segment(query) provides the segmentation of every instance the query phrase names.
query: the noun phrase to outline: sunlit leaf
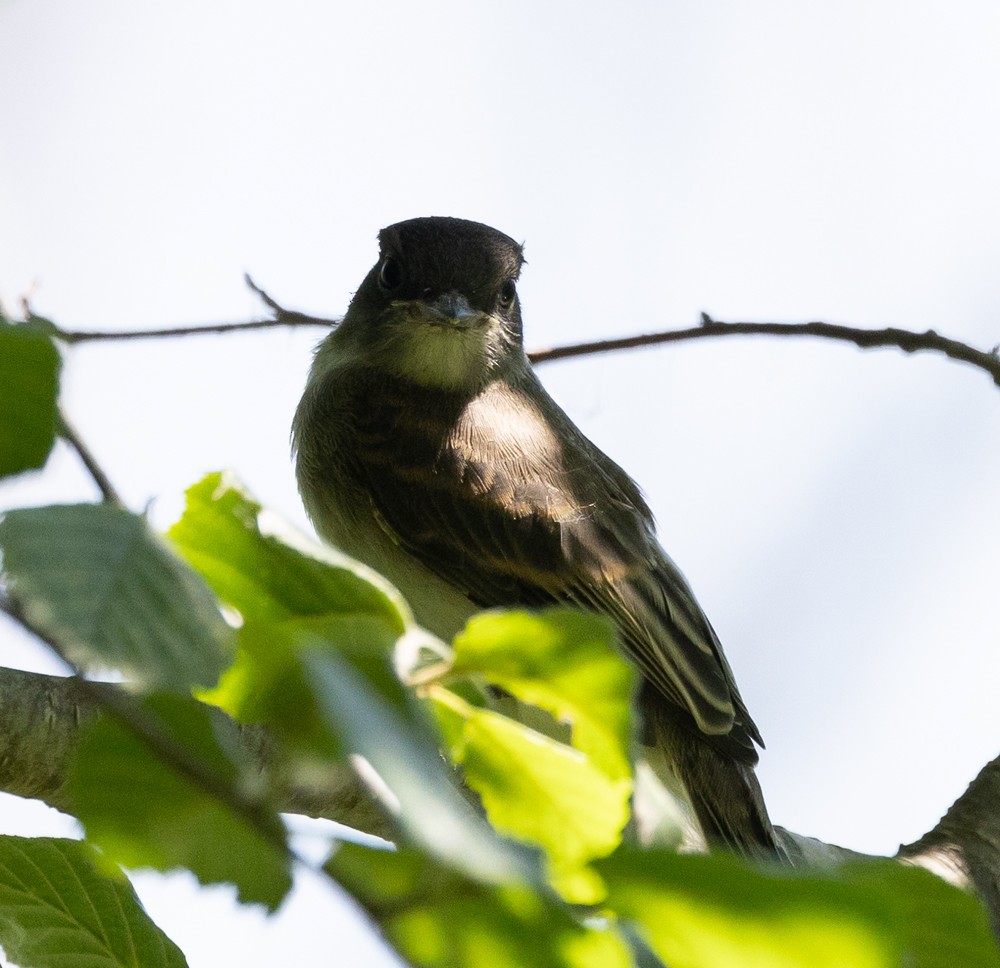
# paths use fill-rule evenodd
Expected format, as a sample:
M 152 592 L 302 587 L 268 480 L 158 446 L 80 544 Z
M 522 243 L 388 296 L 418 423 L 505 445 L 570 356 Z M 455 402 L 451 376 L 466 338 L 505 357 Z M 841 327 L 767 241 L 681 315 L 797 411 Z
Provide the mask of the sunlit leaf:
M 893 968 L 903 965 L 913 968 L 997 968 L 1000 956 L 979 903 L 927 873 L 889 862 L 857 864 L 825 873 L 762 872 L 748 867 L 729 856 L 690 857 L 662 851 L 621 851 L 595 865 L 608 886 L 607 907 L 620 917 L 633 923 L 659 957 L 673 968 L 717 968 L 728 965 L 767 968 Z
M 499 831 L 544 849 L 554 885 L 569 899 L 581 903 L 595 903 L 602 895 L 600 881 L 585 866 L 592 858 L 606 856 L 619 844 L 623 827 L 628 820 L 631 785 L 627 777 L 611 779 L 580 750 L 558 742 L 493 711 L 474 708 L 443 689 L 433 692 L 439 708 L 443 707 L 446 734 L 451 738 L 454 760 L 462 766 L 467 784 L 478 793 L 492 825 Z
M 184 955 L 147 916 L 126 877 L 112 871 L 109 864 L 89 845 L 80 841 L 46 838 L 0 837 L 0 944 L 14 964 L 42 968 L 185 968 Z
M 309 541 L 272 513 L 264 511 L 230 474 L 212 473 L 188 490 L 185 514 L 167 533 L 180 552 L 206 580 L 221 600 L 237 609 L 245 619 L 275 621 L 304 616 L 363 614 L 380 618 L 400 635 L 412 621 L 408 608 L 393 587 L 370 569 L 330 549 Z
M 332 651 L 351 656 L 351 661 L 363 669 L 366 678 L 384 704 L 404 711 L 413 703 L 392 670 L 392 650 L 399 636 L 382 618 L 366 614 L 332 615 L 273 622 L 250 621 L 239 630 L 237 657 L 232 667 L 224 674 L 219 686 L 203 697 L 242 721 L 266 723 L 296 751 L 319 756 L 340 756 L 340 738 L 323 717 L 301 660 L 307 651 Z
M 575 609 L 555 608 L 536 612 L 489 612 L 473 617 L 455 641 L 454 674 L 480 676 L 530 704 L 549 710 L 556 718 L 571 723 L 573 745 L 585 752 L 596 766 L 614 780 L 630 776 L 628 751 L 632 693 L 637 681 L 634 671 L 615 651 L 613 628 L 604 619 Z

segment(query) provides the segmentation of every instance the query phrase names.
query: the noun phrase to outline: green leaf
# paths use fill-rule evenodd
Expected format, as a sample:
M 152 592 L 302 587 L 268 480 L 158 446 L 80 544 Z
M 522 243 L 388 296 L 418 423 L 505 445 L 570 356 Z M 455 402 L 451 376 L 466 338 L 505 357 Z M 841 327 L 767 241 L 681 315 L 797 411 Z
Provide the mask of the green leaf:
M 397 634 L 381 617 L 362 614 L 320 616 L 272 623 L 257 621 L 245 624 L 238 634 L 239 645 L 235 662 L 224 674 L 217 688 L 202 695 L 203 699 L 219 706 L 241 721 L 267 723 L 275 734 L 287 741 L 292 751 L 320 757 L 338 757 L 341 751 L 339 738 L 322 717 L 300 657 L 308 650 L 346 653 L 364 670 L 369 683 L 374 686 L 382 702 L 402 710 L 412 702 L 392 670 L 391 661 Z
M 164 871 L 180 867 L 190 869 L 202 883 L 234 882 L 243 902 L 260 902 L 275 910 L 291 885 L 284 827 L 277 814 L 260 796 L 256 770 L 242 752 L 232 724 L 217 711 L 192 699 L 163 693 L 135 702 L 135 715 L 153 726 L 161 738 L 158 749 L 169 746 L 181 751 L 168 763 L 149 745 L 108 715 L 100 719 L 87 731 L 80 745 L 70 785 L 74 811 L 83 823 L 88 837 L 117 862 L 129 867 L 151 867 Z M 211 784 L 212 792 L 207 792 L 204 785 L 189 778 L 191 759 Z
M 501 840 L 460 795 L 450 780 L 434 734 L 423 711 L 396 677 L 390 660 L 398 635 L 380 616 L 328 615 L 277 622 L 253 621 L 242 628 L 237 661 L 210 698 L 240 718 L 262 722 L 293 751 L 309 759 L 343 757 L 352 754 L 365 758 L 361 774 L 408 837 L 477 877 L 495 881 L 542 880 L 537 859 L 525 849 Z
M 949 968 L 958 964 L 966 968 L 999 968 L 1000 950 L 990 929 L 984 908 L 978 899 L 952 886 L 924 869 L 914 868 L 888 861 L 852 865 L 839 872 L 840 877 L 868 896 L 886 900 L 891 907 L 888 915 L 897 935 L 899 945 L 906 954 L 898 963 L 910 964 L 917 968 Z
M 590 860 L 610 854 L 620 843 L 622 831 L 629 817 L 631 784 L 627 778 L 611 779 L 579 750 L 555 741 L 498 713 L 471 706 L 441 688 L 432 693 L 438 704 L 451 711 L 461 723 L 459 730 L 447 725 L 445 732 L 451 737 L 453 757 L 463 768 L 467 784 L 479 794 L 490 821 L 496 829 L 522 841 L 539 846 L 545 851 L 553 884 L 568 899 L 578 903 L 596 903 L 604 895 L 599 879 L 585 867 Z
M 206 586 L 149 529 L 144 519 L 114 506 L 89 504 L 9 511 L 0 522 L 0 544 L 4 557 L 4 570 L 30 624 L 55 641 L 70 659 L 84 667 L 114 667 L 145 683 L 186 690 L 194 684 L 213 685 L 229 657 L 231 634 Z
M 525 848 L 498 837 L 459 794 L 449 778 L 431 731 L 413 709 L 386 703 L 378 687 L 365 674 L 362 666 L 333 650 L 304 650 L 301 659 L 321 714 L 329 729 L 338 737 L 342 748 L 363 758 L 367 766 L 361 773 L 364 779 L 369 768 L 378 778 L 373 790 L 391 810 L 408 839 L 449 867 L 483 883 L 542 883 L 539 859 Z
M 420 968 L 558 968 L 628 968 L 633 965 L 624 942 L 609 925 L 577 923 L 564 905 L 527 887 L 499 887 L 472 880 L 442 866 L 415 851 L 386 852 L 344 844 L 326 865 L 328 871 L 358 899 L 406 961 Z
M 0 477 L 44 466 L 54 443 L 56 430 L 58 385 L 60 357 L 50 336 L 38 327 L 27 325 L 13 325 L 0 318 Z
M 187 491 L 186 511 L 167 534 L 184 557 L 202 575 L 219 598 L 238 610 L 246 620 L 278 621 L 290 618 L 331 614 L 368 614 L 382 619 L 400 634 L 413 622 L 408 608 L 390 583 L 366 567 L 332 550 L 308 541 L 271 512 L 264 511 L 229 474 L 212 473 Z
M 725 855 L 685 857 L 664 851 L 623 851 L 595 864 L 609 889 L 605 905 L 619 917 L 633 923 L 657 955 L 672 968 L 714 968 L 731 965 L 779 968 L 895 968 L 904 964 L 912 968 L 997 968 L 1000 958 L 979 902 L 926 873 L 888 861 L 857 864 L 822 873 L 761 872 Z
M 185 968 L 184 955 L 146 915 L 128 880 L 89 845 L 78 841 L 44 838 L 0 837 L 0 943 L 13 963 L 36 968 Z
M 637 682 L 636 673 L 615 651 L 613 626 L 602 618 L 576 609 L 554 608 L 536 612 L 489 612 L 473 617 L 454 642 L 455 656 L 452 674 L 482 677 L 508 691 L 522 701 L 546 709 L 558 719 L 571 723 L 573 745 L 588 755 L 595 766 L 613 780 L 630 777 L 629 746 L 632 694 Z

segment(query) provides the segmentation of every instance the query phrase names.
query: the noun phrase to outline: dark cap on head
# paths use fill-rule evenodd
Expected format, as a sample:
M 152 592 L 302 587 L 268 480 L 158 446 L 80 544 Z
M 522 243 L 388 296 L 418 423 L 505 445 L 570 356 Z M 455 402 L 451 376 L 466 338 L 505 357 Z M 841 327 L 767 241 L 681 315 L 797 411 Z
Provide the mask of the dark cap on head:
M 517 278 L 524 260 L 521 246 L 510 237 L 484 224 L 452 217 L 423 217 L 400 222 L 384 228 L 379 234 L 381 257 L 394 257 L 402 274 L 396 297 L 402 299 L 431 298 L 452 290 L 462 293 L 474 305 L 487 310 L 486 303 L 505 282 Z

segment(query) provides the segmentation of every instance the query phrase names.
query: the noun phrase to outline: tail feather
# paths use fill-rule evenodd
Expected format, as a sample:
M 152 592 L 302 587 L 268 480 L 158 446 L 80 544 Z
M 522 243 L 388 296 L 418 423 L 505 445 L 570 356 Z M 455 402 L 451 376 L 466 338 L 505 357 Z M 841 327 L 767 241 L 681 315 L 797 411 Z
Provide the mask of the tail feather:
M 674 773 L 687 793 L 694 813 L 710 847 L 722 847 L 735 854 L 753 859 L 775 859 L 787 862 L 787 857 L 776 837 L 753 766 L 757 755 L 734 743 L 728 744 L 724 736 L 717 737 L 701 734 L 693 724 L 682 724 L 659 703 L 651 710 L 647 704 L 647 741 L 656 745 L 663 751 Z
M 780 858 L 784 856 L 767 813 L 758 781 L 752 767 L 727 758 L 701 740 L 694 740 L 693 755 L 685 756 L 678 765 L 678 772 L 691 800 L 692 807 L 709 844 L 722 846 L 734 853 L 750 858 Z

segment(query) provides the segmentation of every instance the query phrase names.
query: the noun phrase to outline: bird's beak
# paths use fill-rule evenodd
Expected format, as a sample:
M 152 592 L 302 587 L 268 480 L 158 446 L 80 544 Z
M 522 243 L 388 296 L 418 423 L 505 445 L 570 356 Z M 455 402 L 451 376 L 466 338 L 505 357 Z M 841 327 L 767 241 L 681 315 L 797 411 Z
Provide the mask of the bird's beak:
M 466 297 L 457 291 L 452 290 L 428 301 L 418 300 L 415 304 L 418 314 L 423 321 L 433 325 L 457 329 L 470 329 L 484 320 L 485 314 L 471 307 Z

